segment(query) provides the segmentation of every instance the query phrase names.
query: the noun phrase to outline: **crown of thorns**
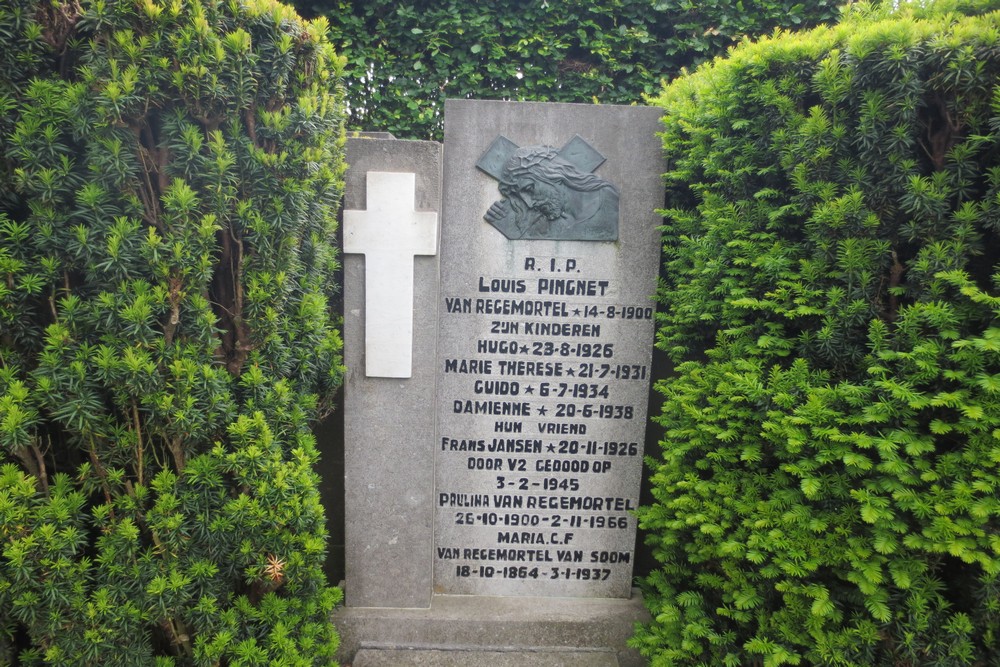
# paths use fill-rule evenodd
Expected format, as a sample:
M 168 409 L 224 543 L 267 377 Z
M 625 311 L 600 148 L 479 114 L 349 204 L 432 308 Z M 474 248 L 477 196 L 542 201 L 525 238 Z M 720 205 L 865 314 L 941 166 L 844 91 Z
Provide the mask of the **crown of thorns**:
M 536 150 L 517 157 L 516 168 L 528 169 L 544 161 L 558 157 L 572 165 L 583 173 L 591 173 L 607 159 L 579 135 L 576 135 L 558 151 L 554 147 L 542 145 L 528 147 Z M 520 147 L 505 136 L 499 135 L 491 144 L 475 166 L 497 180 L 501 180 L 504 168 Z

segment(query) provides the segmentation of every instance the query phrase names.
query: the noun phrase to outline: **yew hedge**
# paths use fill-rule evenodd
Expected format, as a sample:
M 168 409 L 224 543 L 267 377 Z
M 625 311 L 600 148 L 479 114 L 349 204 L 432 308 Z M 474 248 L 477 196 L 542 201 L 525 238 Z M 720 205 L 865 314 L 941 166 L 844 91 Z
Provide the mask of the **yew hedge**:
M 341 380 L 340 338 L 327 309 L 336 257 L 332 241 L 341 188 L 343 107 L 338 81 L 344 62 L 326 41 L 324 22 L 307 23 L 273 0 L 3 0 L 0 4 L 0 279 L 0 664 L 77 666 L 96 665 L 331 665 L 338 640 L 328 618 L 341 593 L 324 580 L 325 530 L 313 465 L 317 455 L 309 427 Z
M 591 0 L 493 0 L 484 3 L 465 0 L 293 0 L 303 14 L 328 16 L 331 26 L 330 39 L 346 56 L 345 77 L 351 129 L 388 131 L 400 138 L 441 139 L 445 98 L 466 98 L 633 104 L 660 89 L 662 80 L 674 77 L 683 69 L 721 54 L 745 35 L 765 35 L 776 27 L 809 27 L 838 18 L 838 0 Z
M 672 83 L 657 100 L 665 112 L 663 143 L 668 158 L 665 251 L 658 343 L 677 363 L 674 375 L 656 386 L 664 396 L 662 453 L 650 459 L 655 503 L 639 512 L 660 566 L 643 582 L 653 618 L 632 641 L 656 666 L 693 665 L 987 666 L 1000 664 L 1000 111 L 1000 15 L 997 2 L 855 4 L 839 25 L 744 44 L 722 59 Z

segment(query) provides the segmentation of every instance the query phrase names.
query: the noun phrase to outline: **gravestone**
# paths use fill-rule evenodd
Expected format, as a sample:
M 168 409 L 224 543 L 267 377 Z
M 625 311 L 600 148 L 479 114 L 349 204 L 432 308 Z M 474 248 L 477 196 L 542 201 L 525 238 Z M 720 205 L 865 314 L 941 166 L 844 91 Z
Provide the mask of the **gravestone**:
M 397 302 L 371 297 L 379 289 L 357 255 L 345 255 L 345 355 L 349 370 L 345 386 L 346 604 L 336 619 L 342 638 L 341 660 L 359 667 L 386 664 L 640 665 L 642 661 L 623 644 L 645 612 L 631 585 L 639 492 L 654 330 L 652 301 L 658 268 L 662 162 L 656 137 L 659 111 L 645 107 L 450 101 L 446 104 L 442 204 L 433 203 L 434 183 L 418 173 L 438 173 L 438 155 L 413 162 L 417 142 L 351 140 L 345 208 L 345 253 L 396 253 L 388 279 L 405 282 L 414 266 L 414 283 L 392 289 Z M 404 325 L 391 325 L 392 340 L 367 329 L 376 316 L 403 322 L 413 316 L 412 338 Z M 440 246 L 435 256 L 428 252 L 437 241 L 430 215 L 439 210 Z M 386 365 L 365 363 L 384 356 L 396 360 Z M 372 200 L 373 193 L 393 200 L 391 206 Z
M 395 288 L 412 294 L 411 303 L 385 302 L 380 298 L 366 299 L 371 293 L 366 278 L 369 246 L 350 246 L 343 259 L 344 277 L 345 398 L 345 524 L 346 604 L 356 607 L 427 607 L 431 600 L 432 570 L 413 554 L 429 554 L 432 548 L 433 498 L 433 457 L 428 454 L 434 435 L 435 414 L 428 406 L 428 397 L 433 395 L 436 376 L 437 300 L 438 257 L 434 254 L 416 254 L 427 246 L 412 240 L 404 254 L 394 234 L 387 233 L 406 218 L 415 229 L 423 223 L 425 239 L 430 233 L 428 216 L 441 210 L 441 145 L 434 142 L 399 141 L 376 138 L 348 139 L 347 156 L 350 167 L 345 177 L 345 239 L 349 232 L 347 223 L 374 227 L 366 233 L 352 228 L 352 235 L 381 237 L 406 267 L 387 272 L 397 276 L 402 272 L 409 283 Z M 370 209 L 369 173 L 398 175 L 401 188 L 384 194 L 393 204 L 377 203 Z M 369 307 L 383 320 L 412 318 L 411 338 L 401 337 L 394 326 L 387 332 L 364 326 Z M 373 351 L 398 360 L 383 377 L 368 362 L 368 334 L 375 333 L 375 343 L 394 348 Z

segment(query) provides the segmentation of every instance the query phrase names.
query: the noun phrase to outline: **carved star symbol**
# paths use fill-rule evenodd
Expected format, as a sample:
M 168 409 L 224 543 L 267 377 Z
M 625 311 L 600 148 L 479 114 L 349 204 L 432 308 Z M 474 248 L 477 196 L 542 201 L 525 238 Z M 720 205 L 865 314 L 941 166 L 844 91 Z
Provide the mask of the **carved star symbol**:
M 566 369 L 566 375 L 571 376 L 575 377 L 575 370 L 570 367 Z
M 525 389 L 525 394 L 533 394 L 534 390 L 533 386 L 527 385 Z
M 575 316 L 579 317 L 581 314 L 581 309 L 577 308 L 573 310 L 574 317 Z
M 555 452 L 555 445 L 550 443 L 547 447 L 547 451 L 550 452 Z
M 538 414 L 542 416 L 546 415 L 547 414 L 547 410 L 545 406 L 540 406 L 538 409 Z

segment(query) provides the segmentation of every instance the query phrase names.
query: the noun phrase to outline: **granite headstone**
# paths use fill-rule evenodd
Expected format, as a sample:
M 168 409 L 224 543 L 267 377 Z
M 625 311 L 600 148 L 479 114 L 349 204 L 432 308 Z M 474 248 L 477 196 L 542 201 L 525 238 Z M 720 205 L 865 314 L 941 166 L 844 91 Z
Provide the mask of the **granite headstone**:
M 662 203 L 662 160 L 656 136 L 659 110 L 647 107 L 447 101 L 443 158 L 423 142 L 351 140 L 346 205 L 355 224 L 382 219 L 369 192 L 396 193 L 389 217 L 405 219 L 415 232 L 397 261 L 413 265 L 412 327 L 394 326 L 390 341 L 367 329 L 373 291 L 363 270 L 369 252 L 398 251 L 403 236 L 382 233 L 387 248 L 377 249 L 380 234 L 367 231 L 345 260 L 345 359 L 350 368 L 345 389 L 346 605 L 335 618 L 343 640 L 340 659 L 360 665 L 441 664 L 443 650 L 455 664 L 519 664 L 519 652 L 541 664 L 584 664 L 643 664 L 625 645 L 633 624 L 646 613 L 632 587 L 636 525 L 653 337 L 653 303 L 660 248 L 657 209 Z M 430 212 L 440 210 L 439 254 L 427 257 Z M 395 349 L 387 366 L 365 364 L 387 345 Z M 381 298 L 377 306 L 397 318 L 403 305 L 385 306 Z M 439 181 L 444 194 L 440 207 L 433 201 Z M 380 175 L 368 174 L 416 173 L 415 179 Z M 392 280 L 410 280 L 397 265 Z
M 636 509 L 641 475 L 653 336 L 653 303 L 660 248 L 655 209 L 663 196 L 650 136 L 632 131 L 635 116 L 655 119 L 656 111 L 648 108 L 519 104 L 457 101 L 446 104 L 445 174 L 438 368 L 438 437 L 436 443 L 435 586 L 449 594 L 618 597 L 630 596 L 636 525 L 632 510 Z

